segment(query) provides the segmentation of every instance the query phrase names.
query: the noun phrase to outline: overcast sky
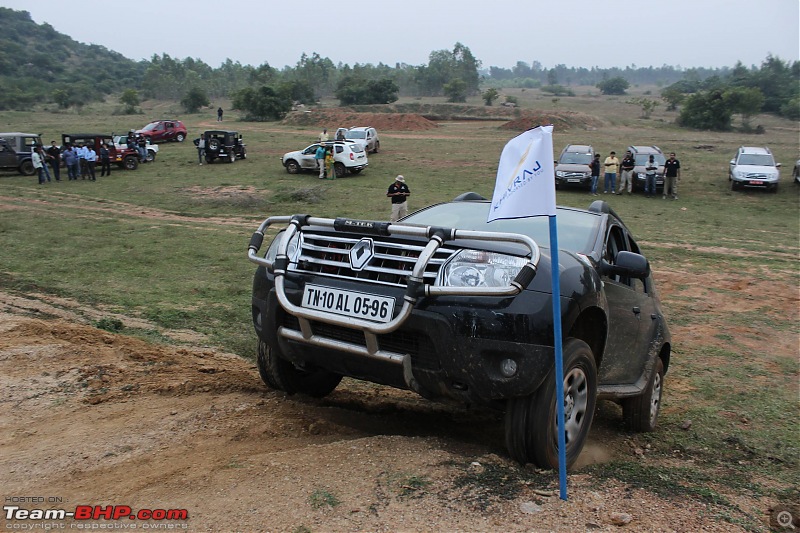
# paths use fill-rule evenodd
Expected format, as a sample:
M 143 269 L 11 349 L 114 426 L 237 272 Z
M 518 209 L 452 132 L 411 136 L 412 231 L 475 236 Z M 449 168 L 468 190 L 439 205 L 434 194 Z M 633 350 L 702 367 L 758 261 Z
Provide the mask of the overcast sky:
M 746 66 L 759 65 L 769 53 L 784 60 L 800 59 L 800 2 L 796 0 L 514 0 L 502 2 L 487 0 L 357 0 L 348 2 L 273 0 L 121 0 L 65 2 L 61 0 L 0 0 L 0 6 L 29 11 L 35 23 L 49 23 L 58 31 L 82 43 L 102 45 L 136 61 L 165 53 L 175 58 L 195 57 L 216 68 L 227 58 L 248 65 L 295 66 L 302 54 L 318 53 L 338 64 L 426 64 L 431 50 L 451 50 L 457 41 L 467 46 L 483 66 L 513 67 L 517 61 L 539 61 L 546 69 L 562 63 L 569 67 L 679 66 L 684 68 L 733 66 L 740 59 Z

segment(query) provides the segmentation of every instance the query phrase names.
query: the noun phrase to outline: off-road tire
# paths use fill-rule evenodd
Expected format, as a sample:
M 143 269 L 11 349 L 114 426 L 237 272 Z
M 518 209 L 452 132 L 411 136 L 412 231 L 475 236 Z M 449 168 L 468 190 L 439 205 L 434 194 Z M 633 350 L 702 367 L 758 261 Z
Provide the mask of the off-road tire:
M 525 397 L 509 399 L 505 417 L 505 432 L 507 449 L 512 458 L 522 464 L 530 462 L 541 468 L 558 468 L 558 451 L 555 368 L 553 367 L 539 388 L 533 393 Z M 581 452 L 591 427 L 597 397 L 597 373 L 595 360 L 590 347 L 582 340 L 570 338 L 564 342 L 563 350 L 566 463 L 567 468 L 574 464 Z
M 640 432 L 651 432 L 655 430 L 660 409 L 664 380 L 664 368 L 662 360 L 658 358 L 645 391 L 641 395 L 622 399 L 623 419 L 626 427 L 629 431 Z
M 343 178 L 347 174 L 347 170 L 344 164 L 340 162 L 336 162 L 334 165 L 334 171 L 336 178 Z
M 292 174 L 298 174 L 300 171 L 300 165 L 294 160 L 288 160 L 285 165 L 285 167 L 287 171 L 287 173 Z
M 291 363 L 280 357 L 276 349 L 259 339 L 257 357 L 257 365 L 261 379 L 268 387 L 285 392 L 290 395 L 299 393 L 318 398 L 326 396 L 332 392 L 340 383 L 342 376 L 319 368 L 304 370 L 299 369 Z
M 20 164 L 19 169 L 20 174 L 27 176 L 33 175 L 36 171 L 31 160 L 25 160 Z
M 124 158 L 123 163 L 123 167 L 127 170 L 135 170 L 138 168 L 139 162 L 137 157 L 133 155 L 129 155 Z

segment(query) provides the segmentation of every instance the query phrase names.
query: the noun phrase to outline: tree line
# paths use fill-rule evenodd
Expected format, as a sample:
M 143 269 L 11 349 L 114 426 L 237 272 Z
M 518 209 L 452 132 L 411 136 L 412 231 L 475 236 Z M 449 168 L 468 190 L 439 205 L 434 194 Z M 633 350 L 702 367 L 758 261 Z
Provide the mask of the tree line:
M 137 63 L 101 46 L 81 44 L 55 31 L 49 24 L 34 24 L 28 12 L 0 8 L 0 90 L 4 95 L 0 109 L 28 109 L 37 104 L 52 103 L 63 109 L 122 94 L 120 112 L 133 113 L 142 98 L 179 100 L 187 112 L 194 112 L 220 97 L 231 98 L 234 107 L 243 111 L 245 120 L 274 120 L 282 118 L 295 104 L 313 104 L 325 97 L 336 97 L 342 105 L 392 103 L 400 96 L 443 96 L 452 102 L 461 102 L 479 93 L 490 106 L 503 88 L 536 88 L 557 96 L 575 96 L 571 86 L 597 86 L 603 94 L 625 94 L 631 83 L 663 87 L 661 96 L 670 109 L 682 108 L 678 121 L 682 126 L 706 129 L 730 129 L 731 113 L 741 113 L 745 120 L 761 110 L 793 118 L 800 114 L 798 95 L 800 88 L 800 65 L 769 56 L 760 67 L 706 68 L 682 69 L 666 65 L 660 67 L 588 68 L 560 65 L 546 70 L 538 61 L 520 62 L 510 69 L 491 66 L 486 70 L 466 45 L 457 42 L 452 49 L 431 51 L 426 65 L 337 64 L 317 53 L 303 54 L 295 65 L 277 69 L 265 62 L 258 66 L 245 65 L 228 59 L 216 69 L 195 58 L 177 59 L 163 53 Z M 638 99 L 644 110 L 656 100 Z

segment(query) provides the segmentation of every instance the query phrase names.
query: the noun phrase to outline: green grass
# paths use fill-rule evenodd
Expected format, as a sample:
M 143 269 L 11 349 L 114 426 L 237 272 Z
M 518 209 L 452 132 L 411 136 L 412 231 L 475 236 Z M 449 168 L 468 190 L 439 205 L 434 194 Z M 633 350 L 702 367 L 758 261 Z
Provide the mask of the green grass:
M 636 436 L 654 447 L 645 467 L 626 460 L 591 473 L 714 503 L 730 514 L 728 521 L 750 520 L 730 503 L 737 494 L 756 493 L 779 499 L 789 491 L 798 465 L 798 308 L 800 229 L 799 188 L 790 183 L 791 168 L 798 155 L 798 123 L 761 115 L 752 121 L 765 127 L 765 135 L 698 132 L 678 129 L 672 124 L 676 115 L 658 107 L 649 120 L 639 118 L 640 108 L 623 103 L 627 98 L 601 97 L 594 88 L 573 88 L 577 96 L 559 98 L 558 109 L 585 113 L 598 118 L 603 127 L 554 131 L 554 150 L 568 143 L 591 144 L 601 155 L 634 144 L 654 144 L 677 153 L 683 168 L 679 201 L 648 200 L 639 195 L 606 198 L 637 237 L 654 270 L 674 343 L 659 429 L 654 434 Z M 249 237 L 266 216 L 297 213 L 387 220 L 390 206 L 384 192 L 396 174 L 406 175 L 411 190 L 410 209 L 448 200 L 467 190 L 491 196 L 500 151 L 515 132 L 499 128 L 501 121 L 451 121 L 425 132 L 381 131 L 381 153 L 369 156 L 370 166 L 361 175 L 320 183 L 312 173 L 289 176 L 278 162 L 283 153 L 311 144 L 319 131 L 318 125 L 296 128 L 273 123 L 237 123 L 235 112 L 226 115 L 225 126 L 243 132 L 249 159 L 232 164 L 198 165 L 192 142 L 163 144 L 156 161 L 132 172 L 118 170 L 97 182 L 65 182 L 38 187 L 35 178 L 0 172 L 0 289 L 24 296 L 67 298 L 121 318 L 96 318 L 95 326 L 160 342 L 174 342 L 167 333 L 172 329 L 194 329 L 220 349 L 252 359 L 256 346 L 250 318 L 250 293 L 254 266 L 245 259 Z M 109 115 L 115 104 L 89 106 L 80 112 L 0 112 L 0 123 L 8 130 L 41 132 L 46 143 L 68 132 L 93 130 L 111 133 L 143 126 L 149 119 L 175 115 L 187 124 L 190 140 L 207 127 L 216 127 L 214 114 L 183 115 L 176 103 L 145 102 L 146 115 Z M 768 145 L 783 165 L 779 193 L 730 192 L 727 179 L 728 160 L 739 145 Z M 525 475 L 489 464 L 481 473 L 464 471 L 459 479 L 465 486 L 482 487 L 474 498 L 504 498 L 519 491 Z M 552 98 L 536 90 L 502 90 L 518 97 L 522 109 L 553 110 Z M 408 498 L 425 491 L 427 480 L 423 475 L 397 474 L 395 493 Z M 563 190 L 557 193 L 558 204 L 586 208 L 592 199 L 583 191 Z M 332 506 L 335 496 L 320 489 L 309 503 Z M 435 99 L 400 99 L 404 105 L 443 103 Z M 153 327 L 127 324 L 124 317 L 146 319 Z M 693 477 L 673 461 L 692 461 Z M 690 430 L 679 429 L 685 419 L 693 421 Z M 633 96 L 652 88 L 632 88 Z M 672 273 L 670 287 L 661 283 Z M 741 292 L 752 283 L 757 290 Z

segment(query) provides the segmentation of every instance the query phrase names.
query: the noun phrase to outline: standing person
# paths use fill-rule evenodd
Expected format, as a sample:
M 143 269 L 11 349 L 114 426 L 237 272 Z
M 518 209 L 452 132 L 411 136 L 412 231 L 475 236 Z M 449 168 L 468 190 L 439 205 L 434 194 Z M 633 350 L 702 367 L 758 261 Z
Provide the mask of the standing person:
M 318 137 L 319 142 L 323 142 L 328 141 L 328 137 L 327 130 L 328 129 L 324 128 Z
M 680 163 L 676 158 L 676 154 L 671 151 L 669 158 L 665 163 L 664 180 L 663 199 L 666 199 L 668 194 L 671 194 L 674 200 L 678 200 L 677 191 L 677 185 L 681 178 Z
M 336 178 L 334 166 L 334 146 L 330 146 L 326 148 L 325 161 L 325 171 L 327 179 L 334 179 Z
M 633 172 L 635 165 L 635 159 L 630 150 L 628 150 L 625 155 L 621 163 L 621 172 L 620 176 L 618 194 L 622 194 L 627 187 L 628 194 L 632 194 L 633 176 Z
M 31 160 L 34 168 L 37 173 L 38 177 L 38 184 L 45 184 L 44 165 L 44 158 L 41 147 L 37 145 L 34 149 L 32 153 Z
M 315 152 L 315 161 L 319 170 L 319 179 L 324 179 L 326 171 L 325 159 L 326 151 L 324 144 L 320 144 Z
M 77 149 L 77 154 L 79 159 L 79 163 L 81 179 L 85 180 L 87 172 L 86 159 L 87 149 L 81 141 Z
M 201 135 L 197 141 L 198 161 L 200 166 L 203 164 L 203 160 L 205 156 L 205 141 L 204 136 Z
M 223 110 L 220 106 L 217 111 L 217 120 L 218 122 L 222 122 L 223 118 Z
M 85 156 L 87 171 L 87 175 L 91 181 L 96 181 L 96 175 L 95 171 L 97 156 L 93 146 L 89 145 L 86 149 L 86 158 Z
M 656 194 L 656 180 L 658 165 L 655 161 L 654 156 L 651 154 L 645 166 L 645 197 L 654 197 Z
M 78 156 L 76 151 L 72 145 L 68 143 L 65 148 L 62 154 L 68 174 L 68 180 L 77 180 L 80 169 Z
M 593 159 L 590 164 L 591 172 L 591 189 L 590 194 L 597 197 L 597 187 L 599 179 L 601 163 L 600 162 L 600 154 L 596 152 Z
M 402 175 L 398 175 L 389 187 L 387 191 L 387 197 L 391 197 L 392 209 L 390 221 L 395 222 L 404 217 L 408 214 L 408 208 L 407 199 L 410 194 L 410 188 L 405 184 L 405 179 Z
M 107 144 L 103 143 L 101 146 L 99 156 L 101 164 L 101 177 L 106 176 L 110 176 L 111 174 L 110 155 L 110 151 Z
M 139 134 L 137 138 L 137 145 L 140 158 L 142 163 L 146 163 L 148 155 L 147 152 L 147 138 L 144 134 Z
M 611 151 L 609 156 L 605 159 L 604 164 L 605 171 L 604 180 L 604 194 L 610 192 L 615 195 L 615 186 L 617 171 L 620 163 L 613 150 Z
M 47 155 L 53 170 L 53 175 L 56 181 L 61 181 L 60 178 L 61 151 L 57 145 L 55 140 L 51 141 L 51 146 L 47 150 Z

